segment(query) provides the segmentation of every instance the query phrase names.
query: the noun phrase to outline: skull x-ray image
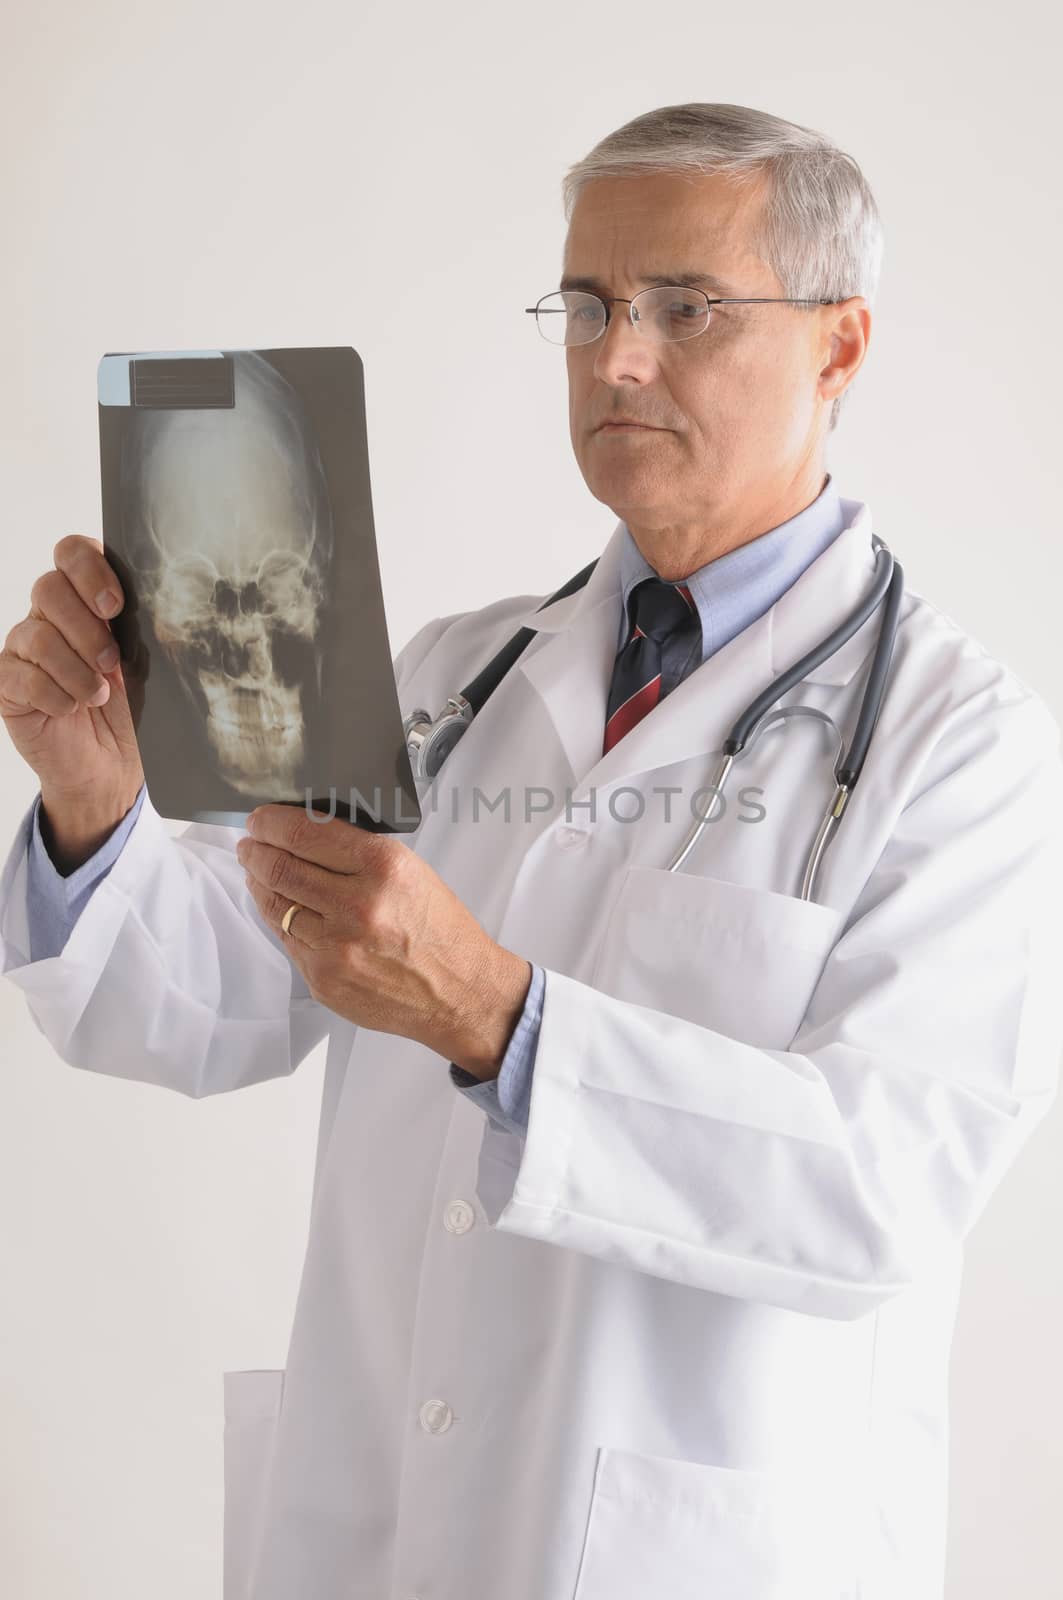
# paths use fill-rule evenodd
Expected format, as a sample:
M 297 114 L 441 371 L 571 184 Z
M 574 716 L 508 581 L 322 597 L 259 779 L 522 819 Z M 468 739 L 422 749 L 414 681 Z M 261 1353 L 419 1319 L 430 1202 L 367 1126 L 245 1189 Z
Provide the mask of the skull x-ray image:
M 395 688 L 381 589 L 370 492 L 362 363 L 352 347 L 298 349 L 106 354 L 99 364 L 98 386 L 104 548 L 126 592 L 126 606 L 114 623 L 149 793 L 156 809 L 169 817 L 239 824 L 261 802 L 305 804 L 380 831 L 409 831 L 421 820 Z

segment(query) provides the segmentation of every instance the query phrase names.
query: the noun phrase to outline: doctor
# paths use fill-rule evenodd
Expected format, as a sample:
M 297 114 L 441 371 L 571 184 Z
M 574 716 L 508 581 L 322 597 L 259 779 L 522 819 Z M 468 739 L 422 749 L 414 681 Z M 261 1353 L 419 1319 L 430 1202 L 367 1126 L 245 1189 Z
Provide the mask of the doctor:
M 0 711 L 40 784 L 0 879 L 4 970 L 59 1055 L 73 1066 L 207 1096 L 294 1071 L 319 1040 L 329 1040 L 310 1233 L 286 1370 L 225 1373 L 225 1596 L 246 1600 L 941 1600 L 945 1547 L 948 1357 L 965 1236 L 1057 1091 L 1063 782 L 1058 726 L 1036 694 L 919 594 L 905 593 L 887 689 L 861 781 L 809 900 L 799 896 L 801 862 L 834 782 L 824 722 L 798 718 L 745 752 L 732 797 L 679 871 L 665 870 L 735 715 L 856 607 L 875 571 L 869 506 L 840 496 L 825 463 L 826 438 L 867 351 L 880 238 L 874 202 L 858 167 L 821 136 L 747 107 L 698 105 L 654 111 L 608 137 L 572 172 L 563 282 L 579 334 L 566 348 L 571 443 L 590 492 L 620 518 L 586 586 L 541 610 L 529 594 L 426 622 L 394 661 L 402 707 L 439 707 L 524 623 L 539 630 L 432 784 L 416 835 L 383 837 L 267 804 L 240 830 L 197 824 L 171 840 L 145 789 L 120 668 L 101 655 L 123 594 L 96 540 L 64 537 L 0 657 Z M 786 698 L 851 730 L 877 631 L 871 620 Z M 659 285 L 697 332 L 668 339 L 644 290 Z

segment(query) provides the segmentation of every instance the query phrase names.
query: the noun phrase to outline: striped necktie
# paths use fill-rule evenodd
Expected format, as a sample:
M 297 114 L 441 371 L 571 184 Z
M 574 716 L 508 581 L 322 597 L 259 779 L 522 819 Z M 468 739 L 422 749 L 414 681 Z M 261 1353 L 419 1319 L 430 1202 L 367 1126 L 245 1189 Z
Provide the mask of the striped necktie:
M 615 659 L 608 700 L 603 754 L 609 750 L 702 659 L 703 640 L 701 622 L 695 602 L 686 584 L 669 582 L 658 577 L 647 577 L 634 586 L 628 598 L 629 635 Z

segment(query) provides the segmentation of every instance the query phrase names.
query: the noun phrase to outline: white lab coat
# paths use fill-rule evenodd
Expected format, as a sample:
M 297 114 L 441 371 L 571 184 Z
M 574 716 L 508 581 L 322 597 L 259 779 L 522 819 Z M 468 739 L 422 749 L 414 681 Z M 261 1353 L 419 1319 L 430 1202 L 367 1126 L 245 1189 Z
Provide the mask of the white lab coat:
M 525 622 L 541 630 L 450 757 L 411 847 L 431 863 L 499 942 L 548 969 L 527 1140 L 496 1128 L 451 1082 L 444 1059 L 405 1038 L 356 1029 L 311 998 L 278 937 L 264 931 L 233 852 L 241 831 L 200 824 L 171 840 L 148 799 L 120 857 L 56 959 L 26 962 L 24 834 L 0 878 L 5 967 L 59 1056 L 72 1065 L 204 1096 L 291 1072 L 327 1032 L 329 1043 L 310 1232 L 286 1370 L 225 1373 L 225 1600 L 919 1600 L 940 1598 L 945 1554 L 948 1356 L 965 1234 L 1054 1095 L 1063 1030 L 1060 997 L 1063 782 L 1058 726 L 1040 699 L 921 596 L 906 593 L 887 694 L 862 779 L 821 871 L 816 904 L 798 899 L 801 866 L 833 787 L 830 747 L 811 720 L 767 732 L 731 774 L 732 802 L 677 874 L 665 870 L 735 714 L 851 611 L 873 576 L 868 507 L 845 500 L 846 529 L 777 603 L 690 676 L 602 759 L 605 701 L 619 625 L 618 525 L 586 587 L 532 617 L 542 597 L 520 596 L 425 625 L 396 658 L 401 705 L 436 710 Z M 850 733 L 878 624 L 874 617 L 788 701 L 825 709 Z M 524 822 L 524 789 L 552 790 L 556 801 Z M 598 815 L 564 814 L 566 785 L 577 803 L 596 788 Z M 669 816 L 653 785 L 683 785 Z

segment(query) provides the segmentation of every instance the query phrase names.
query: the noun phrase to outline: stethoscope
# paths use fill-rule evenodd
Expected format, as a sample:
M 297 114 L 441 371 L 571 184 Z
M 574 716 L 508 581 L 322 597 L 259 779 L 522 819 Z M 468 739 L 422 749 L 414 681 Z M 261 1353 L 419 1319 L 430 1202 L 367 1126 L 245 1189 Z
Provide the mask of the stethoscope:
M 816 877 L 825 851 L 836 832 L 862 770 L 883 699 L 903 593 L 903 571 L 881 538 L 872 534 L 876 570 L 869 592 L 850 616 L 763 691 L 736 720 L 722 748 L 723 753 L 710 787 L 712 799 L 668 864 L 669 872 L 678 869 L 689 855 L 712 815 L 732 768 L 768 728 L 781 726 L 789 717 L 805 717 L 827 725 L 836 738 L 838 747 L 834 762 L 835 791 L 818 830 L 804 868 L 799 898 L 812 901 Z M 423 707 L 415 709 L 403 721 L 413 777 L 423 780 L 434 778 L 461 736 L 538 630 L 523 626 L 460 692 L 449 697 L 434 721 Z M 845 643 L 880 605 L 884 612 L 853 738 L 847 752 L 838 727 L 826 713 L 811 707 L 785 707 L 770 711 L 778 700 Z M 541 610 L 585 585 L 597 563 L 597 557 L 540 605 Z

